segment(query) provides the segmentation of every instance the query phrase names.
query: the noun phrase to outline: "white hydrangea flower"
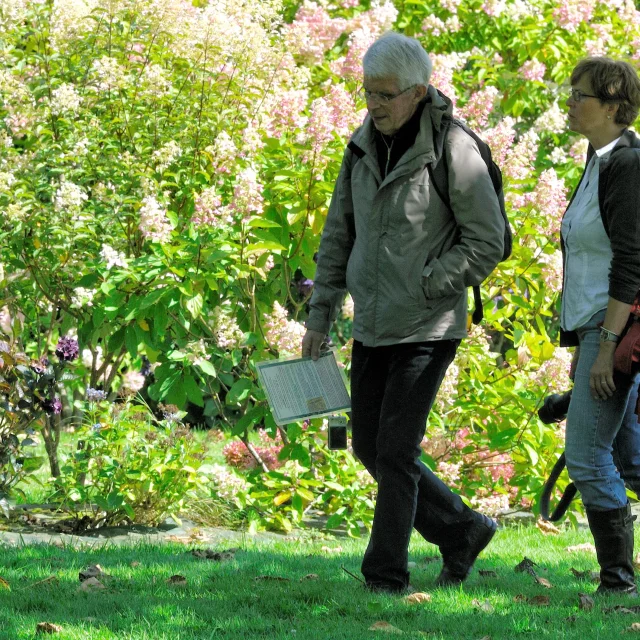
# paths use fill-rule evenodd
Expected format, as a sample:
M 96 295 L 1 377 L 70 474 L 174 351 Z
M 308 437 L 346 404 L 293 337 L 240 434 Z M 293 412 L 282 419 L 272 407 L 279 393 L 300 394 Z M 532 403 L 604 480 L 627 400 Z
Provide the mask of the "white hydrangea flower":
M 117 251 L 107 244 L 103 244 L 101 250 L 101 255 L 102 259 L 106 262 L 106 268 L 110 269 L 115 266 L 122 267 L 127 267 L 126 257 L 124 253 Z
M 75 88 L 72 84 L 66 83 L 56 88 L 52 91 L 51 106 L 52 113 L 59 115 L 67 112 L 76 113 L 79 109 L 82 102 L 82 98 L 77 92 Z
M 80 309 L 80 308 L 93 306 L 93 298 L 95 297 L 96 291 L 94 290 L 88 289 L 81 287 L 77 287 L 74 291 L 72 295 L 71 307 Z

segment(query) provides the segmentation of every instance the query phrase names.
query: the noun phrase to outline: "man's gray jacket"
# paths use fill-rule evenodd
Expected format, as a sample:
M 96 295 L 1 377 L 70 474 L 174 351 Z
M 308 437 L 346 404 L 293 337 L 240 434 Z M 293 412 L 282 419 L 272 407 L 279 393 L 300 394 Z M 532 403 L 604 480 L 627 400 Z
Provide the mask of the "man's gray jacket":
M 344 156 L 321 240 L 313 294 L 306 327 L 327 334 L 340 309 L 347 289 L 354 300 L 353 338 L 371 347 L 395 344 L 465 337 L 467 320 L 467 287 L 480 284 L 491 272 L 502 257 L 504 232 L 504 222 L 488 170 L 473 139 L 457 126 L 446 127 L 443 118 L 452 114 L 451 104 L 430 85 L 416 140 L 383 180 L 380 173 L 376 152 L 374 124 L 369 116 L 354 134 Z M 449 167 L 449 194 L 452 211 L 442 202 L 430 181 L 427 165 L 438 161 L 441 153 L 446 153 Z

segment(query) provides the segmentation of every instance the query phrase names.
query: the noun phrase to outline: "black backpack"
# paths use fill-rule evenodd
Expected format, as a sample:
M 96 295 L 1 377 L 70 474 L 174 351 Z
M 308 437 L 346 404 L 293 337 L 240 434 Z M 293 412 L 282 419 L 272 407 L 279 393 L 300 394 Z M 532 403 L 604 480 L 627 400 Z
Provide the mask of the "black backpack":
M 454 118 L 447 118 L 442 122 L 447 126 L 457 126 L 475 140 L 481 155 L 487 167 L 495 191 L 498 197 L 501 212 L 505 223 L 503 261 L 511 255 L 513 238 L 505 207 L 502 176 L 501 170 L 493 160 L 490 147 L 472 130 L 463 122 Z M 440 155 L 441 161 L 434 165 L 429 164 L 428 169 L 430 179 L 438 195 L 445 205 L 451 210 L 448 185 L 448 161 L 443 149 Z M 483 306 L 479 286 L 474 286 L 473 291 L 475 308 L 471 318 L 474 324 L 479 324 L 483 318 Z

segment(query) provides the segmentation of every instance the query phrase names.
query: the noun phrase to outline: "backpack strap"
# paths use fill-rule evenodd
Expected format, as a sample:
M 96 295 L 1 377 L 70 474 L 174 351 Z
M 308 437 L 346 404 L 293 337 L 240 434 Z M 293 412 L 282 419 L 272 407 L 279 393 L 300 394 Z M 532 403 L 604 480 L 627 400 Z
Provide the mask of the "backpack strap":
M 364 157 L 365 153 L 361 148 L 352 141 L 350 141 L 347 146 L 347 147 L 357 158 L 358 159 L 362 159 L 360 158 Z
M 439 162 L 427 164 L 427 168 L 430 180 L 438 196 L 448 209 L 452 211 L 449 193 L 449 187 L 448 176 L 449 170 L 448 161 L 445 149 L 445 139 L 450 126 L 457 124 L 455 120 L 448 120 L 444 134 L 442 137 L 443 142 Z M 472 314 L 472 323 L 479 324 L 482 320 L 484 316 L 483 311 L 483 306 L 480 288 L 478 285 L 472 287 L 474 300 L 474 310 Z

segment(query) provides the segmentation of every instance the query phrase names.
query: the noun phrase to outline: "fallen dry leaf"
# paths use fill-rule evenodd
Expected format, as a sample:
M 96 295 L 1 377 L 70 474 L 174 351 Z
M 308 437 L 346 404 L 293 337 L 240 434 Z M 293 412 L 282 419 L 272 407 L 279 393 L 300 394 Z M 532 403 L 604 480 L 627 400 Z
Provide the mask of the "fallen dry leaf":
M 318 574 L 310 573 L 300 578 L 300 581 L 311 580 L 318 580 L 319 578 Z
M 423 558 L 422 557 L 421 563 L 425 564 L 436 563 L 434 562 L 439 562 L 440 558 L 441 557 L 435 556 L 427 556 Z
M 50 634 L 59 633 L 63 630 L 61 626 L 52 623 L 46 622 L 41 622 L 36 625 L 36 634 Z
M 570 553 L 579 552 L 597 553 L 596 552 L 595 546 L 591 543 L 582 543 L 582 544 L 566 547 L 566 551 Z
M 594 608 L 594 599 L 588 595 L 583 593 L 579 593 L 579 609 L 589 611 Z
M 407 568 L 409 569 L 413 569 L 418 567 L 416 566 L 418 566 L 416 562 L 410 561 L 411 562 L 407 562 Z
M 599 572 L 590 570 L 579 571 L 574 568 L 570 568 L 571 573 L 578 579 L 588 580 L 594 582 L 599 582 Z
M 269 575 L 261 575 L 254 578 L 255 581 L 289 581 L 290 579 L 285 577 Z
M 341 553 L 342 551 L 342 547 L 340 546 L 333 548 L 326 546 L 322 546 L 320 550 L 324 553 L 333 554 Z
M 527 601 L 527 597 L 525 595 L 521 594 L 518 594 L 513 598 L 514 602 L 525 602 Z
M 636 555 L 633 561 L 633 564 L 634 568 L 640 570 L 640 553 Z
M 167 581 L 168 584 L 174 586 L 185 586 L 187 585 L 187 581 L 185 577 L 181 575 L 176 574 L 176 575 L 171 576 Z
M 10 584 L 4 578 L 0 577 L 0 589 L 7 590 L 11 590 Z
M 550 582 L 550 581 L 544 578 L 540 577 L 535 577 L 535 582 L 548 589 L 553 588 L 553 586 Z
M 479 570 L 479 575 L 483 577 L 495 578 L 499 577 L 496 571 L 490 570 Z
M 102 571 L 102 567 L 98 564 L 95 565 L 92 565 L 85 568 L 79 572 L 79 581 L 83 582 L 90 578 L 99 578 L 110 577 Z
M 214 551 L 210 549 L 195 549 L 190 553 L 195 557 L 202 559 L 205 559 L 217 561 L 222 561 L 231 560 L 235 558 L 235 553 L 238 549 L 230 549 L 222 551 Z
M 628 632 L 639 633 L 640 631 L 640 622 L 635 622 L 629 627 L 624 630 L 624 632 Z
M 136 568 L 142 565 L 141 564 L 139 561 L 133 561 L 130 563 L 130 567 L 135 568 Z
M 515 572 L 524 572 L 528 573 L 534 577 L 537 577 L 537 574 L 534 568 L 537 564 L 525 556 L 523 559 L 514 569 Z
M 391 633 L 398 634 L 402 634 L 403 632 L 389 623 L 385 621 L 377 621 L 369 627 L 369 631 L 373 631 Z
M 574 614 L 569 616 L 564 620 L 568 623 L 575 623 L 577 620 L 577 616 Z
M 603 612 L 606 613 L 637 614 L 640 613 L 640 605 L 633 606 L 617 605 L 616 606 L 604 609 Z
M 205 534 L 198 528 L 193 528 L 188 533 L 189 538 L 192 542 L 199 541 L 207 540 L 210 538 Z
M 407 595 L 402 600 L 408 604 L 419 604 L 431 601 L 432 598 L 430 594 L 422 592 L 418 592 Z
M 90 577 L 83 581 L 81 585 L 76 589 L 79 591 L 89 592 L 91 591 L 105 589 L 105 586 L 98 580 L 94 577 Z
M 550 597 L 546 595 L 537 595 L 528 599 L 527 602 L 530 604 L 540 606 L 548 606 L 550 603 Z
M 483 612 L 488 613 L 494 613 L 495 610 L 492 604 L 487 600 L 481 603 L 478 599 L 473 599 L 471 605 L 476 609 Z
M 544 534 L 547 535 L 551 534 L 554 535 L 560 534 L 560 530 L 556 526 L 549 522 L 540 518 L 536 523 L 537 528 Z

